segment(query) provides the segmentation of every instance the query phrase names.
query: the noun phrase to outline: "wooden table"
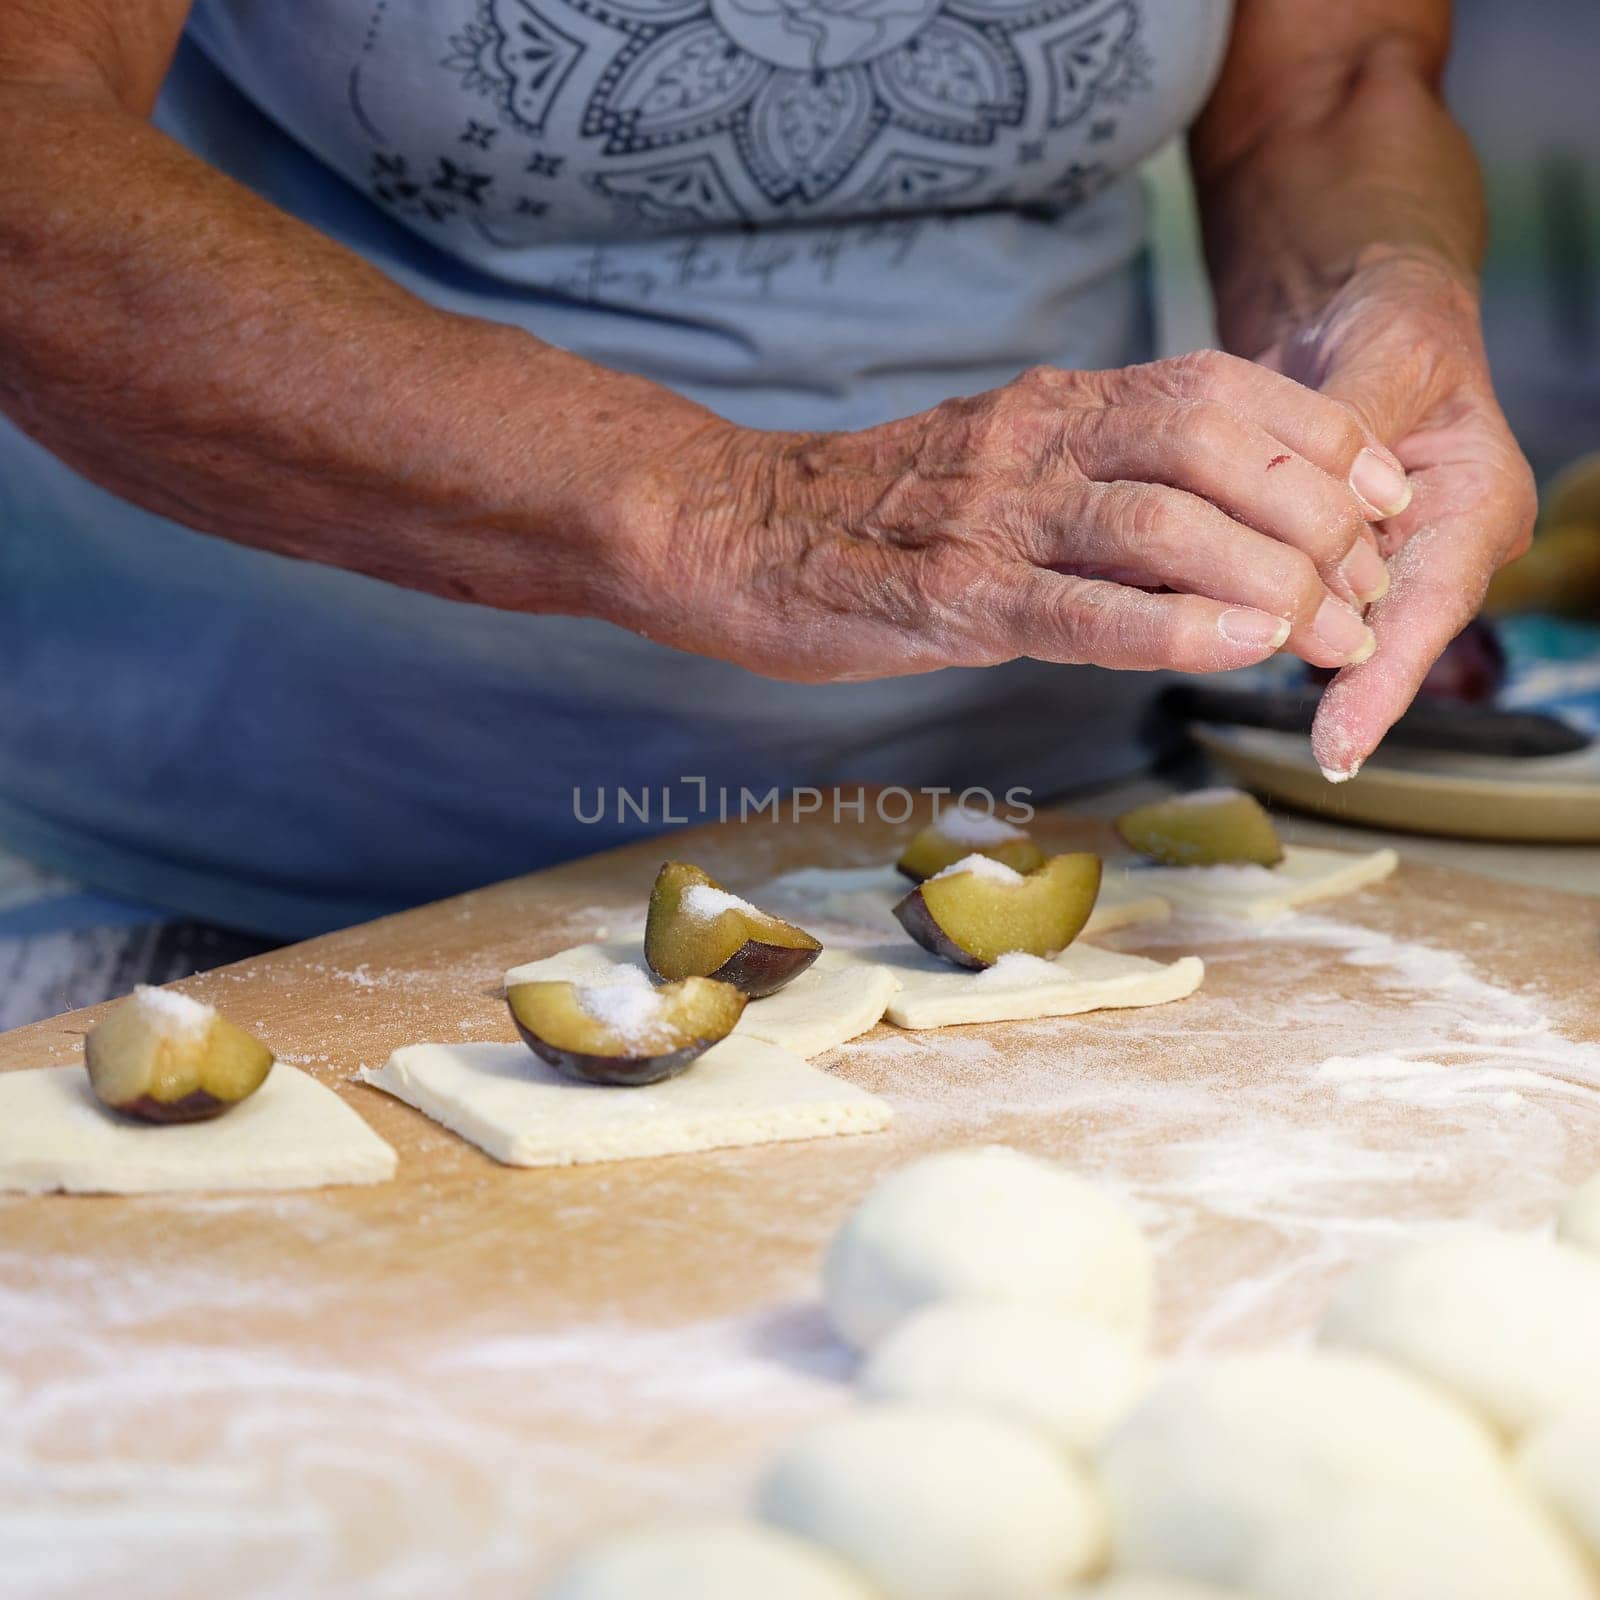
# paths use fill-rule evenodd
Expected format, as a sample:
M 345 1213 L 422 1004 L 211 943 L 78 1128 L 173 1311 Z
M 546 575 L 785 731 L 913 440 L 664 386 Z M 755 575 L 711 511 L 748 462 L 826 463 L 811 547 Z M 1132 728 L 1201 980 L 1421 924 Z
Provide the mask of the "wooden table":
M 502 969 L 636 916 L 664 849 L 652 842 L 302 944 L 186 983 L 344 1095 L 401 1153 L 399 1178 L 381 1187 L 264 1197 L 0 1198 L 0 1595 L 50 1596 L 528 1597 L 575 1542 L 622 1521 L 740 1506 L 773 1445 L 849 1399 L 849 1363 L 822 1326 L 815 1289 L 819 1253 L 843 1214 L 881 1173 L 931 1148 L 998 1140 L 1059 1157 L 1126 1196 L 1158 1242 L 1163 1270 L 1160 1340 L 1169 1352 L 1295 1336 L 1314 1323 L 1332 1278 L 1350 1262 L 1461 1219 L 1516 1227 L 1546 1225 L 1565 1189 L 1600 1166 L 1600 1011 L 1595 902 L 1416 865 L 1356 899 L 1259 931 L 1189 923 L 1126 932 L 1111 942 L 1155 955 L 1204 954 L 1209 975 L 1198 997 L 1148 1011 L 914 1035 L 881 1028 L 828 1063 L 896 1107 L 889 1133 L 561 1171 L 509 1170 L 351 1075 L 407 1042 L 514 1037 L 497 994 Z M 786 866 L 881 860 L 908 829 L 758 822 L 676 835 L 669 848 L 746 891 Z M 71 1061 L 92 1011 L 0 1036 L 0 1070 Z M 1058 843 L 1106 843 L 1098 824 L 1048 822 Z

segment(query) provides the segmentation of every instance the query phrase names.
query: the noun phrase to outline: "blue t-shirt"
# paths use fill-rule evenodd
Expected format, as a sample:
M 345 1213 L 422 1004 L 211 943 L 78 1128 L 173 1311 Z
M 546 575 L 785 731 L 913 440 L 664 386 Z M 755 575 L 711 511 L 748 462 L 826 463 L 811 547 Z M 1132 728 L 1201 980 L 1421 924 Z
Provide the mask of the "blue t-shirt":
M 1028 364 L 1110 367 L 1147 355 L 1137 164 L 1191 119 L 1211 85 L 1228 30 L 1228 0 L 303 0 L 201 0 L 157 111 L 159 124 L 193 151 L 440 306 L 517 325 L 580 355 L 653 378 L 751 427 L 863 427 L 1006 382 Z M 660 827 L 664 785 L 673 817 L 694 813 L 696 796 L 845 781 L 1061 790 L 1131 770 L 1149 679 L 1031 663 L 823 688 L 769 681 L 584 619 L 514 615 L 435 599 L 191 532 L 90 485 L 7 425 L 0 429 L 0 842 L 96 887 L 266 933 L 304 934 L 563 859 Z

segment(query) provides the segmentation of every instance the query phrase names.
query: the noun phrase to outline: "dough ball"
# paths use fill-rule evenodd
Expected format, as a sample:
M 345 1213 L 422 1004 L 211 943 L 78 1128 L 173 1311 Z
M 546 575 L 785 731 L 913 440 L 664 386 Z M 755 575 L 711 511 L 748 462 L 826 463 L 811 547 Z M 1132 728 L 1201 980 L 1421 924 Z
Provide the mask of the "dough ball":
M 1038 1428 L 1065 1447 L 1092 1457 L 1109 1431 L 1130 1410 L 1147 1379 L 1147 1361 L 1134 1345 L 1102 1324 L 1049 1308 L 980 1301 L 949 1301 L 920 1310 L 898 1324 L 873 1350 L 859 1378 L 863 1391 L 872 1398 L 957 1403 L 974 1406 Z
M 1452 1499 L 1394 1499 L 1373 1494 L 1305 1514 L 1269 1534 L 1249 1572 L 1248 1588 L 1260 1600 L 1594 1600 L 1595 1591 L 1572 1544 L 1552 1520 L 1511 1485 L 1497 1494 L 1475 1493 Z
M 942 1153 L 912 1163 L 881 1182 L 848 1218 L 829 1251 L 824 1270 L 824 1290 L 830 1317 L 839 1336 L 858 1349 L 868 1349 L 899 1321 L 922 1306 L 951 1299 L 982 1299 L 1054 1307 L 1099 1321 L 1142 1346 L 1147 1338 L 1155 1282 L 1149 1246 L 1135 1223 L 1114 1200 L 1087 1181 L 1050 1163 L 1004 1147 Z
M 960 1408 L 889 1404 L 869 1407 L 821 1425 L 782 1456 L 761 1490 L 761 1510 L 767 1520 L 832 1549 L 864 1572 L 888 1600 L 1045 1600 L 1072 1581 L 1100 1568 L 1106 1549 L 1104 1505 L 1088 1476 L 1043 1436 L 998 1417 Z
M 1598 1570 L 1600 1566 L 1600 1390 L 1594 1390 L 1581 1406 L 1540 1428 L 1525 1441 L 1518 1464 L 1523 1482 L 1564 1521 L 1586 1547 Z
M 1600 1257 L 1600 1175 L 1575 1190 L 1568 1200 L 1561 1214 L 1558 1231 L 1563 1241 Z
M 1593 1378 L 1600 1341 L 1600 1264 L 1571 1246 L 1532 1236 L 1475 1231 L 1411 1248 L 1356 1270 L 1338 1289 L 1321 1331 L 1324 1343 L 1364 1349 L 1449 1388 L 1512 1437 L 1566 1408 Z
M 1230 1589 L 1226 1590 L 1176 1577 L 1140 1574 L 1120 1574 L 1076 1593 L 1084 1600 L 1250 1600 L 1237 1591 Z
M 578 1558 L 557 1582 L 545 1600 L 753 1600 L 878 1600 L 865 1579 L 828 1551 L 807 1544 L 779 1530 L 751 1522 L 729 1521 L 662 1526 L 623 1534 L 605 1540 Z
M 1455 1487 L 1503 1490 L 1510 1479 L 1496 1441 L 1483 1422 L 1449 1396 L 1372 1358 L 1352 1352 L 1284 1350 L 1224 1357 L 1192 1366 L 1161 1381 L 1113 1435 L 1101 1458 L 1102 1479 L 1111 1507 L 1113 1547 L 1118 1565 L 1244 1587 L 1249 1560 L 1269 1530 L 1302 1515 L 1313 1515 L 1359 1493 L 1392 1494 L 1396 1500 Z

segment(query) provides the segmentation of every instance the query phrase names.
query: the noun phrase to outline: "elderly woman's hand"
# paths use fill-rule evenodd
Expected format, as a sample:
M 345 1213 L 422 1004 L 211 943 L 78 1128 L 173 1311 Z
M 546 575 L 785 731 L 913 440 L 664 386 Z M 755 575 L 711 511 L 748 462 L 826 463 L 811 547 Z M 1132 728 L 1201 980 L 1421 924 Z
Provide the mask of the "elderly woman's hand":
M 1370 661 L 1348 667 L 1328 689 L 1317 719 L 1312 748 L 1323 770 L 1336 779 L 1352 776 L 1413 697 L 1437 656 L 1477 611 L 1495 570 L 1526 550 L 1537 505 L 1532 476 L 1495 399 L 1481 338 L 1476 295 L 1449 269 L 1424 257 L 1384 254 L 1361 265 L 1311 325 L 1294 330 L 1265 358 L 1285 372 L 1343 403 L 1393 449 L 1410 474 L 1412 498 L 1403 512 L 1382 524 L 1380 538 L 1389 561 L 1393 585 L 1369 616 L 1379 646 Z
M 1369 522 L 1402 501 L 1404 477 L 1351 408 L 1252 362 L 1212 352 L 1113 372 L 1030 371 L 1006 387 L 861 433 L 825 436 L 756 434 L 719 424 L 702 429 L 671 470 L 676 488 L 655 487 L 653 505 L 674 507 L 657 537 L 642 541 L 638 600 L 620 620 L 663 642 L 732 660 L 767 675 L 806 681 L 850 680 L 1027 657 L 1121 668 L 1208 672 L 1257 662 L 1285 645 L 1311 663 L 1334 667 L 1365 658 L 1373 642 L 1359 612 L 1388 582 Z

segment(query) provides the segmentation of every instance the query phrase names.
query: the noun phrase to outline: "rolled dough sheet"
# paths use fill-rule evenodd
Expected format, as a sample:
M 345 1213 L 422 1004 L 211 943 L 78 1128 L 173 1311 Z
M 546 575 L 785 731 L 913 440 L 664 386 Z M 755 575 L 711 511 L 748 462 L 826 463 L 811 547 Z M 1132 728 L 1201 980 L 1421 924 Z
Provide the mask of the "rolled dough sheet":
M 899 982 L 893 972 L 881 965 L 853 959 L 850 953 L 824 949 L 810 968 L 774 995 L 749 1002 L 732 1036 L 768 1042 L 808 1059 L 824 1053 L 872 1028 L 880 1021 Z M 636 938 L 574 947 L 544 959 L 512 968 L 505 976 L 505 985 L 534 981 L 602 982 L 618 965 L 643 965 L 642 947 Z
M 877 947 L 859 952 L 859 958 L 886 964 L 899 980 L 901 986 L 888 1005 L 888 1020 L 906 1029 L 928 1029 L 957 1024 L 997 1022 L 1072 1015 L 1095 1010 L 1150 1006 L 1184 998 L 1201 986 L 1205 964 L 1193 955 L 1167 964 L 1077 942 L 1053 960 L 1016 955 L 983 973 L 958 968 L 908 943 L 903 947 Z
M 731 1037 L 708 1050 L 684 1075 L 638 1089 L 592 1086 L 567 1080 L 520 1045 L 486 1043 L 424 1044 L 398 1049 L 380 1070 L 362 1069 L 364 1080 L 400 1098 L 509 1166 L 564 1166 L 882 1130 L 892 1115 L 886 1103 L 812 1066 L 794 1054 L 760 1040 Z
M 1277 866 L 1151 867 L 1130 869 L 1128 878 L 1165 898 L 1179 909 L 1261 920 L 1271 919 L 1303 905 L 1344 895 L 1387 878 L 1397 867 L 1400 859 L 1392 848 L 1360 853 L 1286 844 L 1284 861 Z
M 892 909 L 913 887 L 892 865 L 861 868 L 802 868 L 776 878 L 756 897 L 789 910 L 803 926 L 806 917 L 867 930 L 878 937 L 903 933 Z M 1083 936 L 1089 937 L 1141 922 L 1158 922 L 1170 919 L 1171 907 L 1156 891 L 1132 880 L 1126 870 L 1108 870 Z
M 81 1065 L 0 1072 L 0 1190 L 39 1193 L 54 1191 L 119 1194 L 189 1191 L 281 1190 L 385 1182 L 396 1173 L 397 1155 L 336 1093 L 294 1067 L 278 1061 L 257 1093 L 216 1120 L 159 1127 L 121 1118 L 98 1104 Z

